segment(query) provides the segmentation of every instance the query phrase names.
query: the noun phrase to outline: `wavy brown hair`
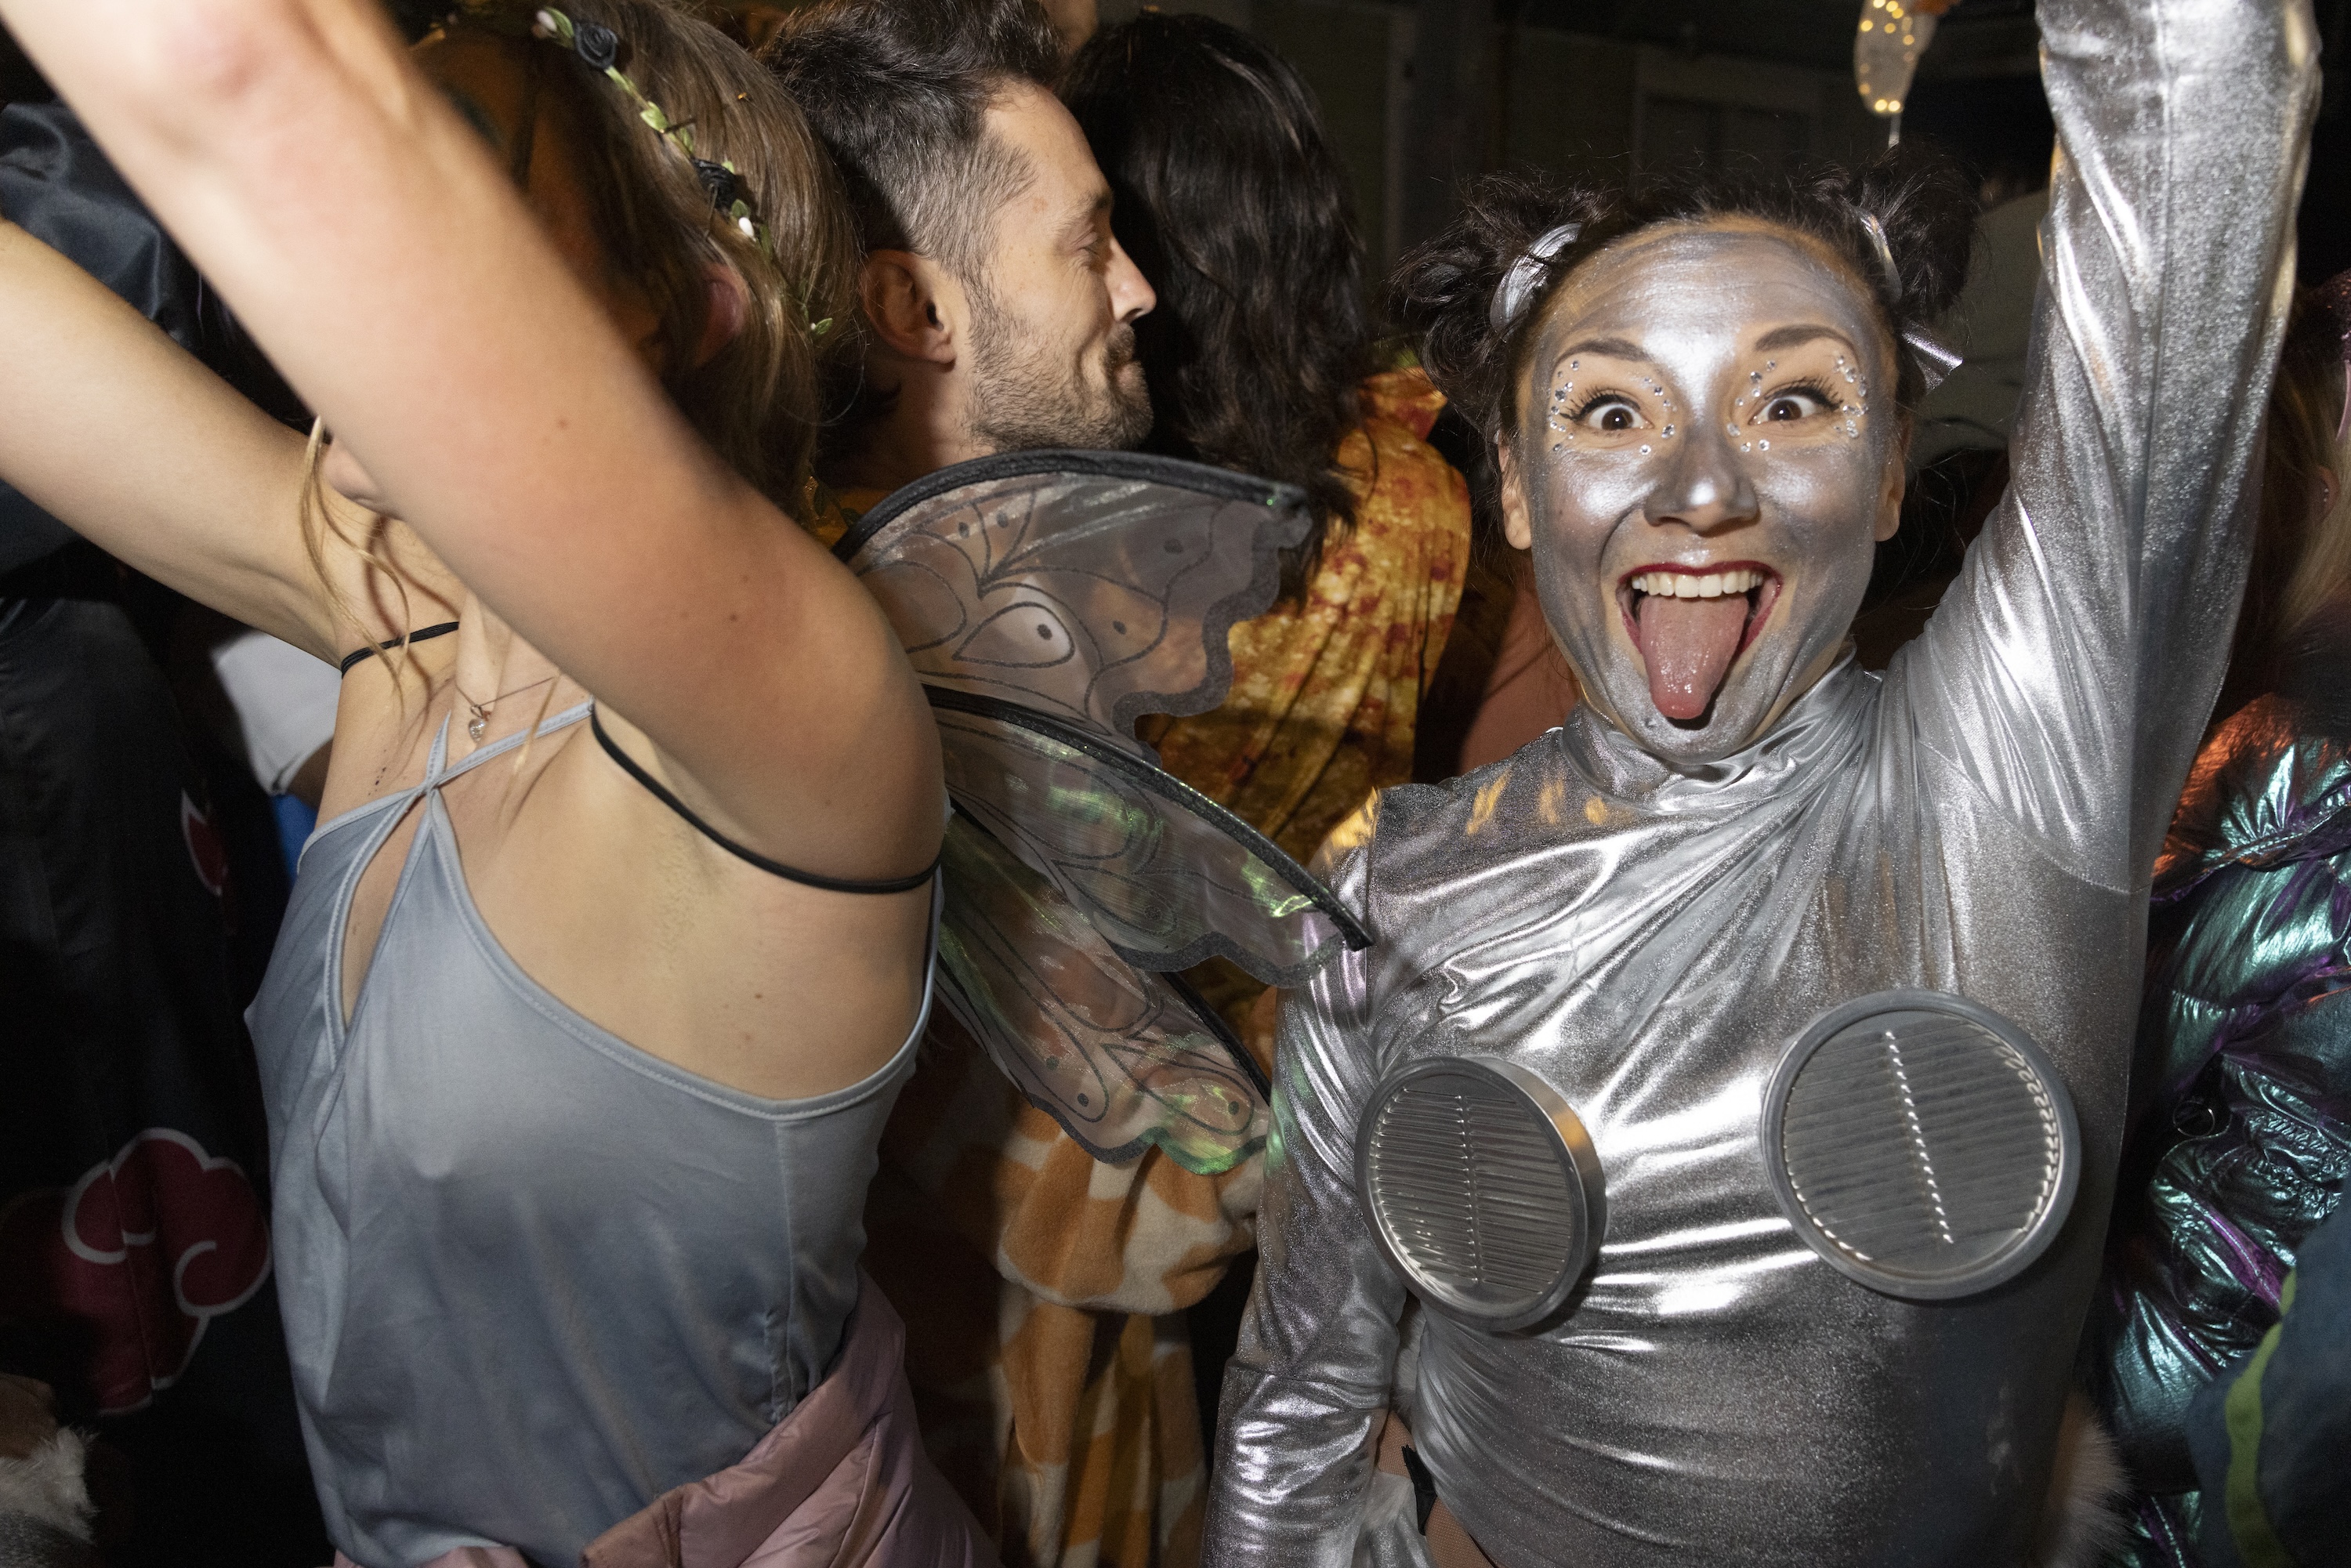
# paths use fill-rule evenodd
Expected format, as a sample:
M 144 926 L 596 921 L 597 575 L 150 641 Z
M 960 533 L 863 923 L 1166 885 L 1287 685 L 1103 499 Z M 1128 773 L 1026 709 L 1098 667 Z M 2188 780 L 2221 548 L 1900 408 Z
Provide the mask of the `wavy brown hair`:
M 852 291 L 858 253 L 851 217 L 828 154 L 782 87 L 740 47 L 674 0 L 576 0 L 564 7 L 573 21 L 607 26 L 619 37 L 618 67 L 676 124 L 690 125 L 696 159 L 733 164 L 740 193 L 766 226 L 770 244 L 764 248 L 720 211 L 693 159 L 640 119 L 636 104 L 571 49 L 528 36 L 528 5 L 469 5 L 443 25 L 449 33 L 494 34 L 535 78 L 539 113 L 560 126 L 576 159 L 606 268 L 643 292 L 658 317 L 664 388 L 690 423 L 730 466 L 788 514 L 801 511 L 827 385 L 840 361 L 856 357 Z M 306 547 L 321 566 L 329 536 L 360 552 L 405 596 L 379 518 L 360 524 L 316 480 L 317 441 L 302 509 Z M 705 361 L 695 363 L 711 310 L 709 271 L 720 265 L 743 278 L 748 301 L 740 330 Z
M 1356 497 L 1335 453 L 1361 420 L 1357 387 L 1374 367 L 1373 329 L 1364 296 L 1363 258 L 1345 171 L 1322 126 L 1311 91 L 1288 62 L 1240 31 L 1207 16 L 1151 12 L 1097 35 L 1072 59 L 1062 91 L 1114 191 L 1113 230 L 1159 295 L 1156 308 L 1134 325 L 1157 418 L 1145 447 L 1293 484 L 1306 490 L 1314 519 L 1307 540 L 1285 555 L 1283 590 L 1300 594 L 1330 533 L 1353 527 Z

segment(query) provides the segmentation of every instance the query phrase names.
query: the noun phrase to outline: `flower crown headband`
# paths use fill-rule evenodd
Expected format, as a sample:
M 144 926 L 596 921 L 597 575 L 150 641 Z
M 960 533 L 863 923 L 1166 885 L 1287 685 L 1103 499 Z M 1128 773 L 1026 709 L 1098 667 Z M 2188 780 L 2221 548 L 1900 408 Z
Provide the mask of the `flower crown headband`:
M 615 86 L 628 100 L 637 118 L 687 160 L 717 211 L 773 260 L 780 261 L 771 233 L 748 201 L 742 178 L 731 161 L 705 159 L 697 153 L 692 121 L 674 121 L 660 105 L 648 98 L 618 66 L 621 40 L 613 29 L 590 20 L 576 20 L 560 9 L 540 6 L 530 12 L 528 32 L 533 37 L 555 43 L 578 56 L 584 64 Z M 491 6 L 465 5 L 455 15 L 506 33 L 524 30 Z
M 749 202 L 742 177 L 730 160 L 708 160 L 697 154 L 692 120 L 675 121 L 617 67 L 621 40 L 613 29 L 591 20 L 577 20 L 555 7 L 538 7 L 529 14 L 528 36 L 556 44 L 574 53 L 583 63 L 614 85 L 635 110 L 635 117 L 688 161 L 714 206 L 781 270 L 783 261 L 772 233 Z M 479 3 L 462 5 L 455 16 L 505 33 L 525 31 L 507 9 Z M 834 322 L 831 317 L 806 322 L 811 338 L 822 337 Z

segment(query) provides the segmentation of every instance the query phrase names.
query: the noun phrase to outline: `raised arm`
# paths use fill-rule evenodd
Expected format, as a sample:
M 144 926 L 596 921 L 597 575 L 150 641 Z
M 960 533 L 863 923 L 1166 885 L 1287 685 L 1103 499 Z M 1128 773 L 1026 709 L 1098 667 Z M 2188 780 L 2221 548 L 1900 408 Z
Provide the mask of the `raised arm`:
M 11 223 L 0 224 L 0 474 L 37 505 L 124 561 L 201 601 L 326 658 L 361 639 L 358 629 L 337 630 L 328 594 L 305 556 L 296 512 L 304 469 L 304 440 L 249 403 L 152 323 L 73 263 Z
M 841 876 L 903 873 L 938 831 L 935 731 L 886 622 L 849 574 L 705 448 L 533 221 L 475 135 L 418 73 L 371 0 L 92 0 L 71 6 L 0 0 L 5 21 L 293 383 L 371 476 L 385 501 L 492 611 L 652 737 L 724 828 L 774 856 Z
M 1245 1564 L 1319 1564 L 1343 1568 L 1351 1562 L 1373 1465 L 1372 1444 L 1388 1403 L 1405 1286 L 1377 1250 L 1354 1186 L 1355 1129 L 1374 1089 L 1367 969 L 1378 946 L 1339 956 L 1282 1007 L 1259 1232 L 1259 1265 L 1236 1354 L 1227 1370 L 1205 1544 L 1205 1561 L 1217 1568 Z M 1326 882 L 1350 907 L 1363 910 L 1368 844 L 1349 852 Z
M 2317 93 L 2318 39 L 2306 0 L 2042 0 L 2044 78 L 2058 132 L 2026 391 L 2011 450 L 2011 486 L 1929 627 L 1897 660 L 1892 678 L 1923 743 L 1957 765 L 2063 868 L 2099 886 L 2142 893 L 2221 677 L 2248 558 L 2262 420 L 2293 274 L 2293 218 Z
M 287 399 L 179 250 L 102 154 L 68 107 L 54 102 L 11 104 L 0 111 L 0 215 L 21 228 L 0 235 L 0 509 L 20 516 L 44 508 L 4 480 L 16 474 L 116 554 L 160 580 L 322 654 L 398 630 L 402 609 L 427 621 L 450 619 L 447 604 L 391 602 L 383 618 L 332 630 L 329 592 L 300 543 L 295 502 L 302 467 L 302 438 L 255 415 L 248 396 L 283 418 Z M 363 617 L 368 596 L 357 554 L 328 557 L 340 597 Z M 402 529 L 388 542 L 418 579 L 431 576 L 427 556 Z

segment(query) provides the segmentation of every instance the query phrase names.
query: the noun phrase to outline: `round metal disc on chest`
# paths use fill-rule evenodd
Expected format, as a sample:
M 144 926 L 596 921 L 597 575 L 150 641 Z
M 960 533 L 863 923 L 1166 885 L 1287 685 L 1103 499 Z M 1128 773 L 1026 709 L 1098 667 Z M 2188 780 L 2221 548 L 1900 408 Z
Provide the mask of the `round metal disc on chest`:
M 2069 1209 L 2079 1177 L 2079 1134 L 2070 1097 L 2050 1061 L 2019 1027 L 1966 998 L 1933 992 L 1898 989 L 1859 998 L 1823 1014 L 1787 1050 L 1766 1092 L 1761 1129 L 1765 1163 L 1796 1233 L 1838 1270 L 1876 1291 L 1917 1301 L 1948 1300 L 1987 1291 L 2021 1272 L 2053 1241 Z
M 1396 1072 L 1373 1095 L 1358 1130 L 1357 1176 L 1374 1231 L 1390 1261 L 1427 1305 L 1474 1327 L 1502 1332 L 1529 1326 L 1556 1311 L 1591 1263 L 1605 1224 L 1600 1166 L 1586 1132 L 1567 1103 L 1538 1076 L 1509 1062 L 1482 1058 L 1444 1058 L 1423 1061 Z

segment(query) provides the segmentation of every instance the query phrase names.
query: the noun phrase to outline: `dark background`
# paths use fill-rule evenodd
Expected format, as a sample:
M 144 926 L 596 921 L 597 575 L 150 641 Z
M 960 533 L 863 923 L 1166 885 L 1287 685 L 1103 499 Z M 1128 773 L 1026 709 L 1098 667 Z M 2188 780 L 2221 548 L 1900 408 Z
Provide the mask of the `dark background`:
M 1883 143 L 1886 125 L 1862 110 L 1850 70 L 1858 0 L 1196 0 L 1162 8 L 1207 12 L 1253 32 L 1296 63 L 1314 88 L 1351 173 L 1374 277 L 1446 222 L 1459 177 L 1496 167 L 1577 170 L 1667 161 L 1693 152 L 1743 154 L 1772 166 L 1803 156 L 1863 157 Z M 1913 90 L 1903 132 L 1943 144 L 1974 166 L 1994 197 L 2032 187 L 2045 163 L 2051 131 L 2039 86 L 2032 0 L 1965 0 L 1942 19 Z M 2301 215 L 2301 277 L 2316 282 L 2351 264 L 2351 0 L 2316 0 L 2325 48 L 2325 90 Z M 0 101 L 40 94 L 37 79 L 0 32 Z M 1134 15 L 1141 0 L 1098 0 L 1105 24 Z
M 1208 0 L 1163 7 L 1211 13 L 1252 31 L 1294 61 L 1315 88 L 1354 180 L 1359 214 L 1376 272 L 1447 219 L 1452 184 L 1461 174 L 1509 165 L 1571 172 L 1600 163 L 1659 162 L 1694 152 L 1748 154 L 1769 165 L 1799 156 L 1863 157 L 1884 142 L 1885 124 L 1864 112 L 1851 76 L 1857 0 Z M 2038 39 L 2030 0 L 1965 0 L 1942 18 L 1912 93 L 1903 133 L 1941 142 L 1975 166 L 1997 196 L 2032 188 L 2044 172 L 2051 131 L 2036 73 Z M 2301 276 L 2313 282 L 2351 266 L 2351 0 L 2316 0 L 2325 47 L 2325 93 L 2302 214 Z M 1134 14 L 1139 0 L 1100 0 L 1105 23 Z

